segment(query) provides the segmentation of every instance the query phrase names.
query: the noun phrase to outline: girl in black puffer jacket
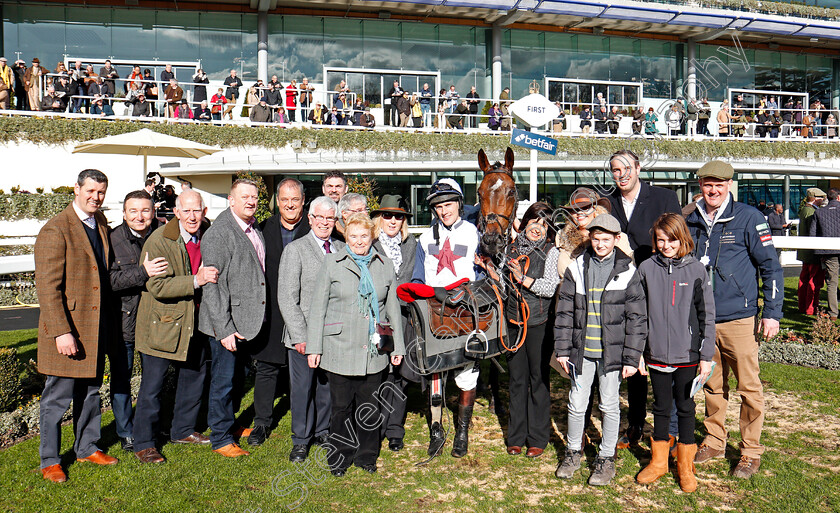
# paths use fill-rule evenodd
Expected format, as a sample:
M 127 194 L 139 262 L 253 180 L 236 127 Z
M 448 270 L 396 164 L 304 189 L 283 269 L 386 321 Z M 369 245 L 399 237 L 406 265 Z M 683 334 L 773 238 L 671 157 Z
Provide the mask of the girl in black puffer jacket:
M 699 371 L 701 380 L 705 380 L 711 372 L 715 348 L 715 316 L 713 292 L 704 265 L 691 256 L 694 245 L 683 216 L 668 212 L 659 217 L 652 227 L 653 243 L 656 253 L 639 267 L 639 278 L 646 295 L 648 326 L 648 336 L 644 357 L 649 369 L 654 396 L 654 433 L 652 439 L 652 461 L 637 477 L 638 483 L 649 484 L 668 472 L 669 427 L 672 404 L 676 402 L 679 430 L 679 443 L 677 447 L 678 470 L 681 488 L 687 493 L 696 490 L 693 462 L 697 447 L 694 441 L 695 403 L 690 391 L 693 380 Z

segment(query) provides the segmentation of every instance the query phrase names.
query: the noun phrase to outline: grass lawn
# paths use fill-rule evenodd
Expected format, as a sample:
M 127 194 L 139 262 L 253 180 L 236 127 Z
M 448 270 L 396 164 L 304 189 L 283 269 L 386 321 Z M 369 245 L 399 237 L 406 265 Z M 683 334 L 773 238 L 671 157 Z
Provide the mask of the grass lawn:
M 767 400 L 767 415 L 763 440 L 767 446 L 760 473 L 747 483 L 728 476 L 731 461 L 718 460 L 698 468 L 699 488 L 695 494 L 683 494 L 671 474 L 649 487 L 637 485 L 633 477 L 647 461 L 647 445 L 618 452 L 618 474 L 611 487 L 597 489 L 586 485 L 589 472 L 585 467 L 571 481 L 558 481 L 553 475 L 558 455 L 564 451 L 568 382 L 552 371 L 552 438 L 544 456 L 534 460 L 506 455 L 504 440 L 506 424 L 488 411 L 486 398 L 480 398 L 472 425 L 470 454 L 459 461 L 450 457 L 451 433 L 444 454 L 423 468 L 414 465 L 424 459 L 428 435 L 423 410 L 424 402 L 417 387 L 411 387 L 405 451 L 392 454 L 384 443 L 377 475 L 370 475 L 355 467 L 342 479 L 333 478 L 320 464 L 314 453 L 305 464 L 292 465 L 288 462 L 290 418 L 286 396 L 279 399 L 276 411 L 279 424 L 268 441 L 248 457 L 230 460 L 212 453 L 208 447 L 164 445 L 162 452 L 169 460 L 164 465 L 143 465 L 119 448 L 111 411 L 103 413 L 102 448 L 121 459 L 119 466 L 102 468 L 73 462 L 71 425 L 63 428 L 63 458 L 70 480 L 60 486 L 44 481 L 38 471 L 38 437 L 31 438 L 0 452 L 0 511 L 19 512 L 136 512 L 221 512 L 334 511 L 338 512 L 513 511 L 704 511 L 731 510 L 755 512 L 795 511 L 800 513 L 840 509 L 840 373 L 772 364 L 761 365 Z M 17 346 L 27 360 L 34 348 L 34 330 L 0 333 L 0 345 Z M 734 392 L 727 425 L 733 430 L 727 458 L 737 459 L 737 396 Z M 250 392 L 243 402 L 242 420 L 249 423 L 253 413 Z M 698 394 L 698 437 L 702 436 L 702 394 Z M 586 449 L 589 463 L 594 459 L 595 446 Z M 449 402 L 454 405 L 455 392 L 450 387 Z

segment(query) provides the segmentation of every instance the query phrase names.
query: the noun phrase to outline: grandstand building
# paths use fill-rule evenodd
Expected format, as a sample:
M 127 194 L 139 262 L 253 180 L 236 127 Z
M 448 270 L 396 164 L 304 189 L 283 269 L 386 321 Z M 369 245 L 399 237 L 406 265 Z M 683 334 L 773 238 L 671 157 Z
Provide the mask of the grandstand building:
M 59 61 L 112 59 L 125 77 L 130 62 L 153 68 L 156 78 L 167 62 L 174 63 L 177 79 L 188 83 L 196 67 L 202 67 L 211 79 L 211 91 L 235 68 L 246 85 L 275 76 L 284 84 L 306 77 L 316 88 L 316 97 L 326 101 L 341 80 L 370 107 L 382 126 L 389 105 L 388 90 L 395 80 L 410 91 L 419 91 L 426 82 L 436 93 L 453 85 L 463 98 L 473 85 L 483 99 L 497 100 L 507 87 L 511 99 L 521 98 L 536 87 L 552 101 L 560 101 L 569 114 L 570 131 L 574 131 L 581 105 L 597 103 L 597 95 L 626 112 L 638 106 L 659 109 L 680 97 L 708 98 L 714 115 L 725 100 L 733 104 L 740 93 L 744 109 L 756 108 L 760 97 L 794 98 L 806 107 L 818 99 L 830 112 L 840 110 L 840 9 L 839 0 L 821 0 L 818 5 L 742 0 L 631 1 L 565 0 L 425 0 L 391 1 L 343 0 L 221 0 L 189 1 L 113 0 L 44 0 L 0 2 L 2 17 L 2 54 L 10 60 L 38 58 L 51 71 Z M 748 200 L 786 201 L 794 214 L 802 191 L 811 186 L 828 187 L 838 163 L 810 164 L 770 161 L 755 166 L 742 161 L 739 194 Z M 480 179 L 472 154 L 440 166 L 430 162 L 370 161 L 365 156 L 339 162 L 346 171 L 374 172 L 383 190 L 393 190 L 417 201 L 437 171 L 454 174 L 469 185 Z M 291 151 L 281 158 L 251 159 L 209 159 L 163 171 L 176 176 L 193 176 L 219 188 L 220 178 L 245 167 L 267 175 L 284 173 L 304 177 L 337 167 L 338 159 L 299 160 Z M 561 203 L 575 186 L 587 183 L 603 169 L 604 154 L 579 161 L 540 160 L 539 195 Z M 658 163 L 645 173 L 653 182 L 675 188 L 684 202 L 690 201 L 696 162 Z M 630 118 L 622 120 L 622 133 L 630 133 Z M 527 183 L 527 172 L 523 168 L 520 183 Z M 715 134 L 716 122 L 712 119 L 708 129 Z

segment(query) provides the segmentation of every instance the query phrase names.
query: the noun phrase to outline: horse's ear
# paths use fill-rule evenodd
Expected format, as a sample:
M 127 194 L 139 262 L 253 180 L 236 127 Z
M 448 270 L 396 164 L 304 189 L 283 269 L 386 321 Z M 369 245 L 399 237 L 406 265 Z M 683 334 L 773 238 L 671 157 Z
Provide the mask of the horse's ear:
M 512 149 L 508 147 L 505 153 L 505 167 L 509 172 L 512 176 L 514 164 L 514 153 Z
M 479 149 L 478 154 L 478 163 L 479 167 L 482 171 L 486 173 L 490 167 L 488 159 L 483 149 Z

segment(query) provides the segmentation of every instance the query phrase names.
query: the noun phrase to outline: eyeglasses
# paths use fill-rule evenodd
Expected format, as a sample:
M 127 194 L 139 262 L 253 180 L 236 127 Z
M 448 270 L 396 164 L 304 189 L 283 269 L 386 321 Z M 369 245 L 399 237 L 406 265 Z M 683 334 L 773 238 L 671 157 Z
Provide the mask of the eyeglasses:
M 342 211 L 351 214 L 366 213 L 368 208 L 364 207 L 359 207 L 361 208 L 353 209 L 349 209 Z
M 320 223 L 335 223 L 336 221 L 336 217 L 318 215 L 314 215 L 310 214 L 309 217 L 312 218 L 315 222 Z
M 400 213 L 386 212 L 382 212 L 381 215 L 383 219 L 388 220 L 395 219 L 399 220 L 403 220 L 405 219 L 405 215 Z

